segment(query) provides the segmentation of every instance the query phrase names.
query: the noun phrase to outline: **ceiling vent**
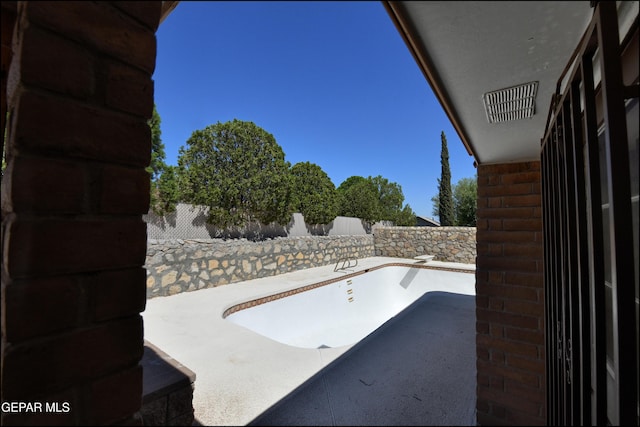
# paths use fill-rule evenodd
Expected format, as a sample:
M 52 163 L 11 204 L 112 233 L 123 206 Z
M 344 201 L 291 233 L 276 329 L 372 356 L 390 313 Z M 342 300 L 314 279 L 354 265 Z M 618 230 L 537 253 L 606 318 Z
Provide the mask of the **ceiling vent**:
M 535 114 L 535 99 L 537 92 L 538 82 L 536 81 L 520 85 L 485 93 L 483 97 L 488 123 L 496 123 L 516 120 L 530 118 Z

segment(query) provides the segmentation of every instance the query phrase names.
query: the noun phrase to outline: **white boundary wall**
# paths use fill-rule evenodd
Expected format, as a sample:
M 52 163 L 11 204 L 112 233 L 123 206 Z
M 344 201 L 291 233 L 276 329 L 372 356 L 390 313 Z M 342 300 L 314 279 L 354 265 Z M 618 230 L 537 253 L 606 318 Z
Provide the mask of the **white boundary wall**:
M 356 218 L 339 216 L 330 223 L 325 225 L 307 225 L 301 213 L 293 213 L 290 223 L 285 226 L 255 224 L 242 229 L 224 230 L 206 223 L 207 208 L 181 203 L 177 205 L 176 211 L 162 218 L 152 213 L 142 216 L 147 224 L 147 235 L 148 239 L 162 240 L 167 239 L 208 239 L 225 237 L 230 238 L 245 238 L 253 240 L 260 240 L 265 238 L 284 237 L 356 235 L 363 235 L 370 234 L 375 227 L 393 225 L 386 221 L 374 224 L 369 230 L 362 219 Z

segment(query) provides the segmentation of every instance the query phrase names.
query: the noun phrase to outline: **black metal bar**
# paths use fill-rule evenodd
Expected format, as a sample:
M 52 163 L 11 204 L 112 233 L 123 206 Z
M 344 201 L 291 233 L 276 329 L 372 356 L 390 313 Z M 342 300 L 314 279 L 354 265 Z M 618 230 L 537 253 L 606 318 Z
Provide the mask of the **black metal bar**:
M 587 222 L 585 216 L 586 208 L 586 193 L 585 170 L 583 151 L 584 138 L 582 126 L 582 116 L 580 102 L 580 79 L 576 78 L 574 73 L 574 79 L 571 84 L 570 94 L 571 126 L 573 133 L 572 144 L 573 170 L 575 210 L 572 217 L 576 225 L 576 258 L 577 266 L 575 286 L 578 290 L 579 328 L 580 345 L 574 347 L 580 361 L 579 381 L 581 385 L 580 394 L 580 402 L 581 412 L 576 424 L 587 425 L 592 425 L 591 408 L 591 346 L 589 308 L 589 280 L 588 257 L 588 239 Z M 576 65 L 581 68 L 583 64 Z
M 550 212 L 549 210 L 550 237 L 547 244 L 550 253 L 549 262 L 547 266 L 549 271 L 547 287 L 550 297 L 551 311 L 551 320 L 549 327 L 552 332 L 554 340 L 551 344 L 553 349 L 552 370 L 553 375 L 552 392 L 554 400 L 553 405 L 553 421 L 560 419 L 560 411 L 559 404 L 561 397 L 558 382 L 559 373 L 558 370 L 558 360 L 561 355 L 561 337 L 558 332 L 558 321 L 557 312 L 558 308 L 557 293 L 555 277 L 555 262 L 556 258 L 554 241 L 555 237 L 555 219 L 553 215 L 555 211 L 554 180 L 553 131 L 549 136 L 548 148 L 549 166 L 550 164 L 549 177 L 549 184 L 550 188 L 549 199 Z
M 545 346 L 547 350 L 545 356 L 547 395 L 547 424 L 553 424 L 552 420 L 556 420 L 556 401 L 555 390 L 552 386 L 555 382 L 555 374 L 556 340 L 554 331 L 553 312 L 554 307 L 553 303 L 552 292 L 550 286 L 551 263 L 550 242 L 552 237 L 551 232 L 551 221 L 550 214 L 551 210 L 550 201 L 551 188 L 550 179 L 549 155 L 550 145 L 543 140 L 541 154 L 542 215 L 543 225 L 543 260 L 545 267 L 543 273 L 545 288 L 544 287 L 545 309 Z
M 551 197 L 553 193 L 551 173 L 553 169 L 551 162 L 551 143 L 543 145 L 542 173 L 543 183 L 543 207 L 544 253 L 545 309 L 546 359 L 546 375 L 548 387 L 547 400 L 547 412 L 548 424 L 554 424 L 558 418 L 557 411 L 557 405 L 558 395 L 556 387 L 557 369 L 557 351 L 559 338 L 556 332 L 555 310 L 556 308 L 552 278 L 553 272 L 553 247 L 551 243 L 553 239 L 553 220 L 551 216 L 553 203 Z
M 545 283 L 545 342 L 547 346 L 547 424 L 638 425 L 638 356 L 635 267 L 637 262 L 634 252 L 629 150 L 627 138 L 625 98 L 636 97 L 639 89 L 623 86 L 616 3 L 612 2 L 597 3 L 593 18 L 559 80 L 550 108 L 541 145 Z M 601 77 L 598 89 L 594 88 L 594 58 L 598 51 Z M 602 108 L 604 142 L 599 141 L 597 106 Z M 613 393 L 608 382 L 608 357 L 612 357 L 613 365 Z M 613 352 L 607 351 L 608 337 L 613 337 Z M 566 88 L 561 87 L 570 69 L 571 73 Z M 612 300 L 606 302 L 611 288 Z M 627 34 L 625 43 L 632 39 Z
M 551 211 L 549 212 L 550 222 L 550 238 L 548 244 L 550 248 L 549 277 L 548 288 L 551 296 L 552 312 L 552 317 L 550 326 L 554 335 L 553 350 L 554 348 L 553 369 L 554 382 L 553 383 L 555 412 L 554 417 L 555 420 L 560 420 L 561 415 L 560 403 L 562 399 L 561 388 L 562 383 L 557 379 L 561 377 L 560 367 L 558 361 L 562 357 L 561 338 L 558 326 L 558 309 L 559 303 L 557 291 L 556 271 L 557 267 L 557 254 L 555 250 L 555 241 L 557 234 L 555 212 L 556 201 L 554 195 L 556 191 L 554 174 L 555 174 L 554 138 L 555 129 L 549 137 L 549 163 L 551 167 L 549 172 L 550 184 L 550 201 Z
M 637 423 L 637 413 L 638 391 L 637 387 L 638 353 L 636 342 L 630 337 L 636 337 L 637 327 L 635 312 L 635 279 L 632 232 L 631 198 L 626 118 L 624 99 L 624 90 L 620 60 L 617 10 L 615 3 L 600 2 L 597 7 L 596 12 L 599 23 L 597 27 L 598 43 L 600 48 L 601 84 L 605 125 L 605 145 L 607 153 L 607 176 L 610 204 L 609 225 L 611 241 L 612 282 L 617 315 L 614 319 L 614 344 L 617 337 L 617 376 L 619 411 L 619 424 L 624 425 L 632 425 Z
M 552 322 L 549 328 L 552 328 L 555 340 L 553 344 L 554 351 L 553 368 L 554 380 L 553 384 L 555 403 L 555 415 L 554 413 L 555 420 L 561 420 L 561 407 L 560 403 L 562 400 L 561 388 L 562 384 L 560 367 L 558 361 L 562 356 L 562 337 L 560 333 L 559 325 L 558 308 L 560 304 L 558 297 L 556 276 L 557 266 L 557 255 L 555 243 L 557 236 L 557 222 L 555 217 L 556 207 L 555 192 L 556 194 L 555 175 L 555 149 L 554 145 L 555 131 L 555 127 L 550 136 L 549 149 L 549 163 L 551 166 L 549 175 L 550 179 L 550 205 L 551 209 L 549 213 L 550 219 L 550 238 L 548 244 L 550 249 L 549 276 L 548 288 L 551 296 L 552 312 Z
M 580 367 L 579 359 L 574 356 L 574 348 L 579 345 L 578 320 L 577 316 L 578 306 L 576 287 L 574 281 L 576 274 L 575 243 L 576 239 L 575 230 L 575 223 L 571 220 L 574 214 L 573 195 L 575 191 L 573 179 L 573 159 L 570 153 L 573 132 L 571 128 L 571 105 L 565 101 L 560 112 L 560 122 L 563 130 L 559 147 L 562 161 L 559 170 L 561 174 L 561 182 L 563 241 L 562 249 L 564 250 L 562 269 L 566 302 L 566 312 L 565 327 L 568 343 L 567 353 L 565 357 L 565 368 L 567 375 L 568 404 L 567 409 L 567 424 L 574 425 L 579 418 L 580 405 L 578 400 L 580 383 L 576 373 Z
M 556 196 L 558 201 L 557 220 L 559 231 L 558 247 L 559 263 L 557 271 L 557 277 L 561 301 L 561 316 L 563 351 L 560 363 L 563 380 L 563 425 L 573 425 L 571 417 L 573 405 L 571 375 L 570 371 L 572 339 L 571 332 L 571 302 L 569 293 L 568 272 L 569 265 L 568 250 L 568 237 L 566 196 L 567 192 L 565 178 L 566 162 L 564 150 L 564 140 L 566 131 L 564 123 L 564 116 L 562 108 L 559 108 L 556 123 L 556 152 L 557 158 L 556 162 L 557 186 Z
M 561 423 L 565 425 L 565 412 L 567 405 L 566 385 L 564 363 L 566 344 L 564 326 L 564 317 L 565 305 L 562 280 L 562 252 L 560 247 L 562 239 L 560 189 L 558 167 L 559 163 L 558 142 L 558 127 L 556 121 L 553 125 L 551 148 L 552 181 L 552 239 L 550 243 L 552 248 L 551 283 L 554 296 L 554 318 L 557 337 L 557 352 L 555 362 L 556 367 L 557 395 L 558 399 L 557 410 L 557 416 Z
M 586 152 L 585 173 L 588 184 L 588 197 L 586 197 L 588 221 L 591 225 L 588 236 L 590 240 L 589 249 L 590 304 L 591 310 L 590 314 L 592 330 L 591 335 L 593 351 L 592 362 L 595 366 L 592 387 L 594 395 L 592 401 L 595 406 L 595 425 L 607 425 L 606 374 L 606 352 L 605 305 L 603 251 L 602 233 L 601 192 L 599 184 L 600 174 L 598 139 L 598 129 L 593 78 L 593 68 L 592 59 L 596 46 L 583 53 L 581 63 L 582 81 L 584 105 L 584 121 Z

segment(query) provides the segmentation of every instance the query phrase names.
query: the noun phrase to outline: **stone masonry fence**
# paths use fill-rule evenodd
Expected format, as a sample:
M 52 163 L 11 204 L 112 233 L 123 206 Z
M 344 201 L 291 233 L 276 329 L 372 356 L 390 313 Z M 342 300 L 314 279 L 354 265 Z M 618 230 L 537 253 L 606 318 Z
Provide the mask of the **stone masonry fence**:
M 435 255 L 435 260 L 468 263 L 475 263 L 475 228 L 459 227 L 388 227 L 375 227 L 373 234 L 359 235 L 282 237 L 261 241 L 210 239 L 192 239 L 148 240 L 146 260 L 147 280 L 147 297 L 164 296 L 284 273 L 292 271 L 327 265 L 333 265 L 344 259 L 356 259 L 377 256 L 412 258 L 418 255 Z
M 323 236 L 278 238 L 257 242 L 244 239 L 227 241 L 219 239 L 167 240 L 149 240 L 146 259 L 147 279 L 147 297 L 164 296 L 252 279 L 271 276 L 292 271 L 333 264 L 345 258 L 357 259 L 374 256 L 373 235 L 356 235 L 354 236 Z
M 476 260 L 476 227 L 450 227 L 382 227 L 375 229 L 375 256 L 410 258 L 421 255 L 434 255 L 434 260 L 452 262 L 475 264 Z

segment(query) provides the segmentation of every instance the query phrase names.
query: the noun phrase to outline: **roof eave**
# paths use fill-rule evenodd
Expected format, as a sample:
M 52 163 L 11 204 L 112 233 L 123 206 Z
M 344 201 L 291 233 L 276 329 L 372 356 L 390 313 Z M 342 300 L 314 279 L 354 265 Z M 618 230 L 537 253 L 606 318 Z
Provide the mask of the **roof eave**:
M 162 23 L 171 12 L 175 9 L 179 2 L 180 1 L 162 1 L 162 7 L 161 12 L 160 23 Z

